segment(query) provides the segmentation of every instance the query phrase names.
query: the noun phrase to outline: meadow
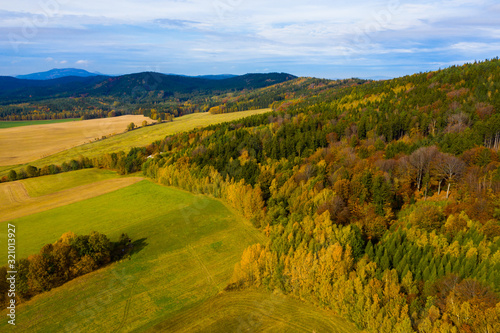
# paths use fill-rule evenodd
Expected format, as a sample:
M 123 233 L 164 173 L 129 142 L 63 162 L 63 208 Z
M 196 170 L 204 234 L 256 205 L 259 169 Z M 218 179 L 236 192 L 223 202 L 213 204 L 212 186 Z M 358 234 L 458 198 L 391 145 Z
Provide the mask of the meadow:
M 7 128 L 19 127 L 35 125 L 53 124 L 60 123 L 65 123 L 70 122 L 77 121 L 81 120 L 78 118 L 71 118 L 67 119 L 57 119 L 45 120 L 23 121 L 0 121 L 0 129 Z
M 271 109 L 261 109 L 214 115 L 207 113 L 196 113 L 177 118 L 172 122 L 157 124 L 153 126 L 141 127 L 131 131 L 109 137 L 103 140 L 92 142 L 61 151 L 64 145 L 54 141 L 53 146 L 49 145 L 46 149 L 54 152 L 52 155 L 41 158 L 41 154 L 34 151 L 34 149 L 26 147 L 17 151 L 7 140 L 8 138 L 2 133 L 7 130 L 0 130 L 0 143 L 3 148 L 5 141 L 6 147 L 0 150 L 0 176 L 7 175 L 9 171 L 13 169 L 17 170 L 23 166 L 32 165 L 37 167 L 41 167 L 52 164 L 59 164 L 72 159 L 76 159 L 80 156 L 91 157 L 122 150 L 127 152 L 130 148 L 135 147 L 145 146 L 157 140 L 163 139 L 167 136 L 181 132 L 188 131 L 200 127 L 236 120 L 256 114 L 266 113 L 271 111 Z M 17 147 L 24 147 L 29 143 L 26 141 L 21 141 Z M 125 121 L 122 131 L 130 121 Z M 19 155 L 18 159 L 12 157 Z M 21 161 L 21 155 L 25 161 Z M 148 122 L 152 122 L 148 117 Z M 136 125 L 141 124 L 136 121 Z
M 266 304 L 275 304 L 272 317 L 267 318 L 262 325 L 271 328 L 321 328 L 317 332 L 346 332 L 351 326 L 331 314 L 286 297 L 273 295 L 264 291 L 238 292 L 223 291 L 232 274 L 234 266 L 240 259 L 243 251 L 248 245 L 265 241 L 265 237 L 248 222 L 218 200 L 159 185 L 143 180 L 123 188 L 80 201 L 8 221 L 16 226 L 17 256 L 21 258 L 38 252 L 44 244 L 54 242 L 65 232 L 72 231 L 78 234 L 87 234 L 93 230 L 104 233 L 115 241 L 123 231 L 131 237 L 135 245 L 131 257 L 69 282 L 60 287 L 39 295 L 18 307 L 17 330 L 21 332 L 119 332 L 157 330 L 174 325 L 168 331 L 183 331 L 197 321 L 196 329 L 203 331 L 226 332 L 225 327 L 233 327 L 250 311 L 255 311 L 260 299 Z M 29 184 L 33 179 L 24 184 L 33 193 L 44 194 L 40 197 L 60 193 L 80 192 L 80 186 L 95 185 L 89 182 L 93 177 L 100 178 L 100 182 L 113 180 L 130 179 L 135 177 L 119 177 L 106 171 L 82 170 L 65 174 L 60 181 L 76 187 L 63 189 L 50 185 L 57 175 L 36 178 L 40 184 Z M 1 321 L 0 331 L 6 329 L 6 321 Z M 1 252 L 0 260 L 6 262 L 5 252 Z M 5 241 L 6 234 L 0 233 L 1 241 Z M 315 327 L 307 322 L 319 322 Z M 215 314 L 216 309 L 224 312 Z

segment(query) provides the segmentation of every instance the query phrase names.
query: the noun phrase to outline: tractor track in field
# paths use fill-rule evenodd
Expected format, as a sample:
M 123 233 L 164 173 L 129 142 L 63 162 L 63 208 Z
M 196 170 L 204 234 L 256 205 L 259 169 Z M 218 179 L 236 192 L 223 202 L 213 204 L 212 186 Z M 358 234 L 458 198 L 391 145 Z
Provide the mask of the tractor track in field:
M 124 178 L 119 178 L 109 179 L 68 189 L 34 198 L 30 197 L 22 183 L 8 183 L 0 184 L 0 202 L 2 213 L 0 216 L 0 222 L 8 221 L 17 218 L 41 212 L 105 194 L 129 186 L 145 179 L 141 177 L 128 177 Z

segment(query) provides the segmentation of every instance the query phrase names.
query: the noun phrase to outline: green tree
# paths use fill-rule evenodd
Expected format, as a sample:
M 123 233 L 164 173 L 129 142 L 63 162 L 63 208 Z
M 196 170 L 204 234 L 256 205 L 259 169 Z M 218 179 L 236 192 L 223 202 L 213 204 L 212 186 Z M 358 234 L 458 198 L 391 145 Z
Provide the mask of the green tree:
M 10 170 L 8 175 L 8 179 L 9 181 L 13 181 L 17 180 L 17 174 L 15 170 Z
M 127 131 L 131 131 L 135 129 L 136 125 L 132 122 L 127 126 Z

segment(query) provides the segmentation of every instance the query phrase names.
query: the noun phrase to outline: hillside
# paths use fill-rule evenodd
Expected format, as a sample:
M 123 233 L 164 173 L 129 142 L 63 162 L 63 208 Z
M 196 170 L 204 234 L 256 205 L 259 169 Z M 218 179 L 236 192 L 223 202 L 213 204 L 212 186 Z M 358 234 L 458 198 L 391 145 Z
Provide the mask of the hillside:
M 347 318 L 359 329 L 368 332 L 494 332 L 500 331 L 500 72 L 500 60 L 492 60 L 384 81 L 344 80 L 338 81 L 298 78 L 253 91 L 223 94 L 213 98 L 208 114 L 238 115 L 227 112 L 262 103 L 272 106 L 273 111 L 227 122 L 174 133 L 143 147 L 66 162 L 66 169 L 91 167 L 116 170 L 123 175 L 140 172 L 157 183 L 220 199 L 251 223 L 245 232 L 254 233 L 259 243 L 242 245 L 231 255 L 237 266 L 226 267 L 215 292 L 181 309 L 172 302 L 186 299 L 171 291 L 177 296 L 158 300 L 151 294 L 143 295 L 152 312 L 157 313 L 158 304 L 174 311 L 145 320 L 141 329 L 182 329 L 187 316 L 196 315 L 193 329 L 218 331 L 228 327 L 239 327 L 233 316 L 199 315 L 211 307 L 225 307 L 238 300 L 230 312 L 236 315 L 247 312 L 248 297 L 262 298 L 257 293 L 268 289 L 277 297 L 283 294 L 311 309 L 321 307 Z M 49 221 L 49 217 L 65 220 L 74 213 L 73 207 L 85 210 L 82 205 L 64 208 L 23 218 L 17 221 Z M 263 330 L 303 330 L 304 317 L 298 315 L 294 325 L 276 323 L 274 318 L 262 318 Z M 134 198 L 147 192 L 142 182 L 118 191 Z M 191 237 L 190 231 L 169 230 L 163 237 L 175 243 L 172 235 Z M 30 168 L 32 174 L 62 170 L 47 166 L 41 170 Z M 191 233 L 206 231 L 201 219 Z M 185 281 L 190 293 L 194 296 L 200 289 Z M 157 211 L 142 207 L 139 214 L 152 214 Z M 149 280 L 146 293 L 158 288 Z M 220 262 L 211 261 L 211 268 L 219 269 Z M 183 105 L 182 112 L 200 105 Z M 180 257 L 170 258 L 183 268 Z M 123 204 L 114 196 L 113 207 Z M 235 244 L 247 236 L 234 236 Z M 160 207 L 176 207 L 161 201 Z M 156 204 L 144 199 L 145 207 Z M 124 220 L 136 223 L 134 215 Z M 158 116 L 158 109 L 149 113 Z
M 0 185 L 0 197 L 5 186 L 16 184 L 26 188 L 25 197 L 11 204 L 29 206 L 33 199 L 43 200 L 51 198 L 60 205 L 47 208 L 43 211 L 8 220 L 17 227 L 16 238 L 20 244 L 17 255 L 24 258 L 39 251 L 42 245 L 52 243 L 69 230 L 81 235 L 97 229 L 115 239 L 125 231 L 134 241 L 134 249 L 130 257 L 78 278 L 50 291 L 42 293 L 18 306 L 16 328 L 19 332 L 42 332 L 77 331 L 84 328 L 85 332 L 142 331 L 155 330 L 167 319 L 181 325 L 180 316 L 203 312 L 214 303 L 223 311 L 217 314 L 217 322 L 231 321 L 234 328 L 240 326 L 239 317 L 255 310 L 254 304 L 250 300 L 260 300 L 272 310 L 272 315 L 259 325 L 271 328 L 288 327 L 292 329 L 306 326 L 310 319 L 318 322 L 313 326 L 323 332 L 357 332 L 352 326 L 328 311 L 312 308 L 282 295 L 273 295 L 264 291 L 249 293 L 232 293 L 222 291 L 231 276 L 233 268 L 245 247 L 264 240 L 264 236 L 239 215 L 215 199 L 161 186 L 145 180 L 138 182 L 136 178 L 122 177 L 108 171 L 98 170 L 83 170 Z M 89 195 L 83 200 L 59 203 L 60 196 L 71 197 L 82 192 L 85 186 Z M 99 183 L 129 182 L 126 187 L 109 192 Z M 224 324 L 217 329 L 208 321 L 198 321 L 197 328 L 203 331 L 203 327 L 215 332 L 224 332 Z M 0 328 L 5 330 L 8 324 L 4 321 L 0 324 Z M 182 326 L 168 332 L 181 332 Z M 30 276 L 31 281 L 44 278 Z M 253 324 L 246 319 L 243 325 Z M 192 321 L 184 321 L 186 328 Z M 7 260 L 4 252 L 1 259 Z
M 239 265 L 235 270 L 230 288 L 241 289 L 258 286 L 280 291 L 334 309 L 369 332 L 412 331 L 459 331 L 466 332 L 499 331 L 500 313 L 500 159 L 498 153 L 500 134 L 500 61 L 494 60 L 471 64 L 379 82 L 366 82 L 349 87 L 326 88 L 283 105 L 274 113 L 168 137 L 154 147 L 162 156 L 145 162 L 143 169 L 145 175 L 163 183 L 217 196 L 221 188 L 232 188 L 226 199 L 269 236 L 268 242 L 247 248 Z
M 169 75 L 151 72 L 145 72 L 114 77 L 98 76 L 85 77 L 69 76 L 47 80 L 29 79 L 21 79 L 9 77 L 0 77 L 0 105 L 38 101 L 58 98 L 77 97 L 83 96 L 92 98 L 107 97 L 112 97 L 124 102 L 131 102 L 144 99 L 164 100 L 174 95 L 198 94 L 213 95 L 223 92 L 238 91 L 245 89 L 256 89 L 279 83 L 296 78 L 292 75 L 281 73 L 259 74 L 249 74 L 219 79 L 215 79 Z

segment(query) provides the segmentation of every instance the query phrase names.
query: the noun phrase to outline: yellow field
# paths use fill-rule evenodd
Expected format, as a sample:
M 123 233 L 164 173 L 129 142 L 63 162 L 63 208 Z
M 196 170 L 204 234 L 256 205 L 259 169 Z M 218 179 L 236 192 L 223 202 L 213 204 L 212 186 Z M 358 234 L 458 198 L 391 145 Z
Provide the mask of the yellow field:
M 76 159 L 80 156 L 92 157 L 101 155 L 107 153 L 117 152 L 122 150 L 127 152 L 130 148 L 135 147 L 145 146 L 155 141 L 163 139 L 167 136 L 205 126 L 237 120 L 248 116 L 270 112 L 272 109 L 261 109 L 213 115 L 208 113 L 197 113 L 175 118 L 173 122 L 158 124 L 154 126 L 142 127 L 135 130 L 114 136 L 100 141 L 84 144 L 67 150 L 61 151 L 50 156 L 43 158 L 33 156 L 33 159 L 29 161 L 30 165 L 41 167 L 52 164 L 59 164 L 72 159 Z M 0 176 L 7 175 L 10 169 L 19 170 L 19 168 L 28 164 L 28 162 L 11 162 L 7 163 L 0 163 Z M 0 147 L 0 162 L 4 148 Z M 15 150 L 12 146 L 4 149 Z M 20 154 L 23 154 L 23 148 L 20 148 Z M 0 145 L 3 145 L 2 140 L 0 135 Z M 18 127 L 24 129 L 32 127 Z M 0 134 L 5 130 L 0 130 Z M 20 163 L 24 163 L 24 165 L 19 165 Z
M 0 222 L 8 221 L 17 218 L 41 212 L 58 207 L 64 206 L 76 202 L 91 198 L 123 188 L 143 180 L 141 177 L 127 177 L 125 178 L 109 179 L 64 190 L 38 197 L 30 197 L 23 183 L 18 181 L 0 184 L 0 202 L 2 205 L 2 213 L 0 216 Z
M 108 136 L 113 134 L 125 132 L 128 124 L 133 122 L 139 127 L 145 119 L 149 123 L 153 122 L 150 118 L 136 115 L 126 115 L 126 116 L 71 122 L 28 126 L 0 129 L 0 165 L 4 166 L 18 164 L 27 163 L 61 151 L 99 139 L 103 136 Z

